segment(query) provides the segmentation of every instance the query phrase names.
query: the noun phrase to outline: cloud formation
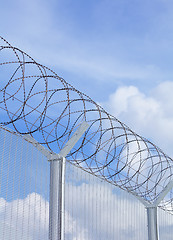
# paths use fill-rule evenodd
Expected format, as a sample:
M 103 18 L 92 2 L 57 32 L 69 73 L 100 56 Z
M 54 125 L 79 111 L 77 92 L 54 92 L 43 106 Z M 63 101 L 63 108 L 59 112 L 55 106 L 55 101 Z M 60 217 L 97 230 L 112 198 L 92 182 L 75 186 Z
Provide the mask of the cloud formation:
M 129 126 L 133 130 L 145 137 L 151 140 L 161 148 L 168 154 L 173 157 L 172 144 L 173 120 L 172 104 L 173 100 L 172 90 L 173 92 L 173 82 L 167 81 L 168 82 L 163 82 L 156 86 L 147 93 L 144 93 L 135 86 L 123 86 L 117 89 L 114 93 L 110 95 L 108 101 L 101 103 L 111 113 Z
M 4 239 L 8 240 L 13 239 L 17 240 L 22 239 L 26 240 L 43 239 L 47 239 L 48 233 L 48 216 L 49 204 L 39 194 L 35 193 L 30 193 L 26 198 L 22 199 L 18 199 L 8 202 L 2 198 L 0 200 L 0 224 L 1 234 L 0 239 L 4 240 Z
M 87 184 L 83 183 L 82 185 L 76 186 L 72 184 L 68 185 L 68 191 L 70 188 L 70 191 L 66 192 L 66 198 L 70 199 L 70 201 L 66 201 L 65 224 L 65 235 L 67 240 L 98 240 L 107 238 L 112 239 L 118 235 L 120 240 L 127 236 L 131 237 L 128 239 L 134 239 L 135 235 L 143 237 L 145 233 L 141 230 L 146 228 L 144 220 L 145 219 L 143 211 L 132 214 L 132 210 L 135 206 L 139 209 L 139 204 L 133 202 L 132 199 L 117 195 L 111 191 L 111 189 L 108 184 Z M 18 199 L 8 202 L 2 198 L 0 200 L 0 228 L 1 232 L 0 239 L 3 240 L 19 239 L 26 240 L 48 239 L 49 203 L 42 198 L 42 196 L 36 193 L 32 193 L 23 199 Z M 140 224 L 137 224 L 137 219 L 140 220 Z M 140 225 L 143 229 L 138 229 Z M 127 217 L 125 213 L 129 212 Z M 105 193 L 109 194 L 104 197 Z M 91 190 L 94 194 L 91 195 Z
M 147 232 L 146 209 L 139 201 L 132 196 L 116 187 L 104 182 L 89 174 L 85 173 L 79 169 L 73 169 L 76 167 L 70 167 L 71 172 L 71 176 L 67 176 L 66 181 L 65 230 L 65 240 L 87 240 L 114 239 L 116 237 L 120 240 L 128 239 L 133 240 L 139 239 L 144 240 L 146 239 Z M 3 198 L 0 198 L 0 232 L 1 230 L 0 240 L 11 240 L 12 238 L 16 240 L 35 240 L 39 239 L 48 240 L 49 209 L 49 203 L 40 195 L 33 192 L 25 197 L 24 199 L 18 199 L 8 202 Z M 173 221 L 172 216 L 162 210 L 159 210 L 159 222 L 160 234 L 164 239 L 171 240 L 172 236 L 172 229 Z

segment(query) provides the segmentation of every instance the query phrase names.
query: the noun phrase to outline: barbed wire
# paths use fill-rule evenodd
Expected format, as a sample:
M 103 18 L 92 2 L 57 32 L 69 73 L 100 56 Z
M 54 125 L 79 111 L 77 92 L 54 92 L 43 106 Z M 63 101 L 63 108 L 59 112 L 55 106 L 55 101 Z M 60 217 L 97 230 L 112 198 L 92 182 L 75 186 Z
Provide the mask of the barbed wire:
M 106 111 L 88 96 L 76 89 L 53 71 L 47 67 L 37 62 L 25 52 L 11 45 L 2 37 L 0 37 L 0 69 L 1 73 L 0 94 L 0 112 L 2 120 L 0 124 L 5 126 L 9 125 L 13 129 L 20 134 L 29 134 L 37 140 L 41 144 L 46 146 L 50 151 L 58 153 L 82 121 L 87 121 L 90 125 L 88 129 L 72 151 L 68 154 L 67 159 L 85 170 L 109 182 L 138 196 L 151 203 L 156 199 L 160 193 L 171 180 L 173 171 L 173 160 L 168 156 L 159 148 L 150 141 L 134 132 L 130 128 Z M 172 207 L 173 197 L 171 191 L 169 198 L 160 205 L 163 209 L 168 209 L 172 211 Z

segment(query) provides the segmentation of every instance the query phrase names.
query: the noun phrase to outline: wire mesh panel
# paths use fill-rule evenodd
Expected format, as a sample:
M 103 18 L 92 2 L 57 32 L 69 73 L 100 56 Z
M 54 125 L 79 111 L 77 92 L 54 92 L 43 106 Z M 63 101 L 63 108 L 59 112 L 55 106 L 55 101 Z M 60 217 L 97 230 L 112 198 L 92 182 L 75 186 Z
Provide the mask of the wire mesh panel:
M 44 156 L 31 144 L 26 141 L 20 136 L 1 129 L 0 132 L 0 240 L 12 240 L 10 239 L 19 240 L 35 240 L 40 239 L 44 240 L 48 239 L 49 203 L 49 164 L 45 156 Z
M 40 240 L 49 240 L 49 199 L 50 177 L 50 165 L 45 156 L 35 147 L 21 136 L 5 128 L 0 128 L 0 240 Z M 116 239 L 121 240 L 127 239 L 132 240 L 147 240 L 147 217 L 146 210 L 143 204 L 137 200 L 134 196 L 115 186 L 89 173 L 67 161 L 66 163 L 65 186 L 65 228 L 63 229 L 66 240 L 112 240 Z M 159 208 L 158 209 L 158 224 L 160 240 L 171 240 L 173 233 L 173 215 Z M 62 223 L 57 222 L 57 227 Z M 57 175 L 57 180 L 61 177 Z M 59 207 L 57 211 L 62 211 Z
M 147 240 L 147 226 L 146 209 L 134 196 L 94 176 L 67 162 L 66 167 L 65 208 L 65 239 L 68 240 L 72 239 L 77 240 L 105 240 L 107 239 L 112 240 L 116 239 L 121 240 L 127 239 L 132 240 Z
M 173 238 L 173 215 L 169 212 L 163 210 L 159 208 L 158 209 L 158 218 L 159 234 L 160 240 L 172 240 Z

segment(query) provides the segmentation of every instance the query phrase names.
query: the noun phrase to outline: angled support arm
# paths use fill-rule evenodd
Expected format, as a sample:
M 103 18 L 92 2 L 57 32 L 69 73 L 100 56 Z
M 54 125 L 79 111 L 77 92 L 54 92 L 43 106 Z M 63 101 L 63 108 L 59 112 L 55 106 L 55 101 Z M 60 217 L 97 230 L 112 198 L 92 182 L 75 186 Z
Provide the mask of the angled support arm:
M 157 215 L 157 208 L 160 203 L 164 198 L 170 191 L 173 187 L 173 180 L 171 180 L 162 191 L 159 195 L 157 199 L 151 204 L 141 197 L 136 195 L 137 194 L 132 193 L 146 208 L 147 209 L 147 213 L 148 229 L 148 240 L 159 240 L 158 230 Z
M 158 197 L 154 202 L 154 203 L 147 206 L 146 205 L 147 211 L 148 229 L 148 240 L 159 240 L 158 228 L 157 217 L 157 208 L 160 203 L 171 189 L 173 188 L 173 181 L 170 181 L 159 195 Z
M 163 190 L 159 195 L 158 197 L 153 204 L 153 206 L 157 207 L 167 194 L 167 193 L 171 192 L 170 191 L 173 187 L 173 180 L 171 180 L 166 186 Z

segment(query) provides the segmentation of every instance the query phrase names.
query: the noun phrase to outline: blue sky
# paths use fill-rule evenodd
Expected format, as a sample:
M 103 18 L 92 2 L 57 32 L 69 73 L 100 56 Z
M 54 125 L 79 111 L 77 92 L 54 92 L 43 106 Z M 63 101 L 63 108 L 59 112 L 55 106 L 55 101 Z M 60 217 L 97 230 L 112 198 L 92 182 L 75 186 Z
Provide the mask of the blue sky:
M 168 153 L 173 155 L 171 148 L 172 142 L 171 130 L 173 130 L 172 97 L 173 83 L 172 85 L 173 71 L 172 67 L 173 53 L 172 47 L 173 37 L 172 14 L 173 6 L 173 2 L 169 0 L 148 0 L 144 1 L 134 0 L 108 0 L 82 1 L 76 0 L 44 1 L 38 0 L 24 1 L 18 0 L 14 1 L 6 0 L 1 2 L 1 12 L 0 16 L 1 24 L 1 35 L 7 39 L 10 43 L 24 50 L 44 65 L 48 65 L 67 81 L 83 92 L 87 94 L 107 109 L 107 110 L 141 134 L 151 139 Z
M 33 0 L 27 1 L 17 0 L 13 1 L 9 0 L 1 0 L 0 17 L 0 35 L 7 39 L 11 44 L 20 48 L 32 56 L 41 63 L 50 67 L 54 70 L 67 81 L 102 105 L 111 113 L 127 124 L 142 135 L 151 139 L 163 149 L 169 155 L 173 156 L 172 146 L 173 118 L 172 103 L 173 105 L 173 70 L 172 66 L 173 58 L 173 1 L 171 0 L 99 0 L 89 1 L 75 0 Z
M 12 43 L 26 51 L 44 64 L 49 65 L 67 80 L 96 99 L 101 100 L 108 97 L 108 95 L 120 85 L 136 85 L 143 90 L 147 91 L 156 84 L 165 80 L 170 80 L 173 72 L 171 62 L 173 55 L 171 48 L 173 39 L 172 32 L 172 12 L 173 2 L 164 0 L 150 1 L 128 0 L 114 1 L 78 1 L 74 0 L 56 1 L 18 1 L 3 1 L 1 10 L 1 34 Z

